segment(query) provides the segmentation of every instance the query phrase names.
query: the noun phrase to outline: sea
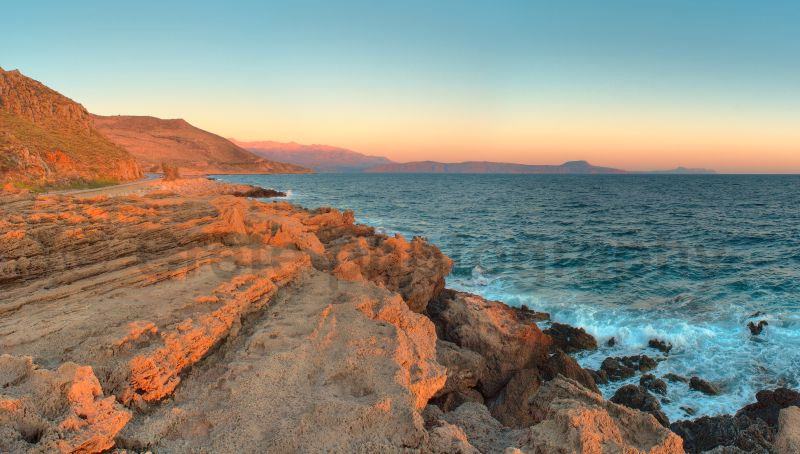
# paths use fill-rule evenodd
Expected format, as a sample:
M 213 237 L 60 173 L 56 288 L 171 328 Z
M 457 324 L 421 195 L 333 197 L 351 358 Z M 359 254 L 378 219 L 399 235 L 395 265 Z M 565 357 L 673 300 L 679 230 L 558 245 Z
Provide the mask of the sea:
M 288 201 L 309 208 L 327 206 L 355 211 L 357 221 L 389 234 L 425 237 L 455 261 L 446 285 L 516 306 L 522 305 L 551 314 L 552 320 L 581 327 L 596 337 L 601 348 L 576 356 L 582 366 L 597 369 L 605 357 L 644 354 L 663 359 L 653 373 L 697 376 L 720 385 L 722 394 L 708 397 L 682 383 L 669 383 L 668 393 L 661 402 L 671 421 L 690 418 L 686 408 L 697 411 L 693 417 L 731 413 L 754 400 L 757 390 L 779 387 L 800 388 L 800 176 L 718 175 L 499 175 L 477 174 L 314 174 L 310 175 L 255 175 L 217 176 L 222 179 L 286 191 Z M 673 350 L 666 356 L 647 346 L 651 338 L 672 343 Z M 638 377 L 600 387 L 607 398 L 625 383 L 638 383 Z M 769 322 L 760 336 L 752 336 L 746 324 L 762 320 Z

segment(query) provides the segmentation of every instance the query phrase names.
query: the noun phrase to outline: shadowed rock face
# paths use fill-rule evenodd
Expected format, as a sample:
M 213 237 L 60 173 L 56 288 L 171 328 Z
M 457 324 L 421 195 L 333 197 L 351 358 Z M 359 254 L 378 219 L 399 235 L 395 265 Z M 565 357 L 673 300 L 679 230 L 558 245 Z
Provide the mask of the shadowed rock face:
M 486 397 L 494 397 L 518 370 L 545 363 L 552 340 L 533 323 L 521 320 L 524 314 L 519 310 L 495 301 L 489 301 L 474 295 L 447 290 L 436 300 L 429 304 L 427 312 L 436 325 L 440 338 L 453 342 L 459 346 L 473 351 L 485 358 L 487 369 L 480 383 L 481 392 Z
M 672 424 L 669 428 L 684 439 L 684 447 L 688 453 L 700 453 L 720 447 L 734 447 L 750 453 L 769 453 L 774 437 L 775 430 L 767 425 L 764 421 L 743 416 L 722 415 L 711 417 L 703 417 L 690 421 L 679 421 Z
M 608 452 L 683 453 L 682 439 L 663 427 L 651 416 L 604 400 L 597 394 L 587 391 L 575 382 L 561 377 L 543 385 L 530 399 L 532 413 L 535 417 L 536 424 L 526 428 L 507 428 L 493 418 L 485 406 L 475 403 L 465 403 L 450 413 L 438 414 L 434 411 L 426 412 L 426 422 L 429 427 L 443 427 L 452 435 L 454 444 L 460 440 L 463 433 L 471 447 L 485 453 L 520 452 L 545 453 L 595 453 Z M 465 449 L 461 452 L 472 452 Z
M 571 379 L 579 383 L 585 388 L 600 395 L 600 392 L 595 381 L 590 372 L 584 369 L 570 356 L 560 350 L 557 350 L 549 355 L 548 359 L 542 364 L 538 366 L 541 377 L 547 380 L 552 380 L 559 376 Z
M 143 174 L 132 156 L 124 149 L 105 138 L 92 127 L 90 114 L 79 104 L 38 82 L 27 77 L 16 71 L 5 71 L 0 68 L 0 183 L 8 182 L 32 186 L 59 185 L 98 182 L 119 182 L 140 178 Z
M 583 350 L 597 350 L 597 343 L 593 336 L 587 333 L 582 328 L 578 328 L 563 324 L 553 322 L 551 327 L 543 331 L 549 335 L 560 349 L 567 353 L 574 353 Z
M 687 451 L 691 453 L 698 453 L 715 449 L 740 449 L 746 452 L 767 453 L 776 452 L 785 452 L 785 447 L 792 444 L 792 430 L 786 425 L 793 417 L 794 410 L 790 410 L 784 415 L 786 409 L 796 408 L 800 401 L 800 393 L 786 388 L 781 388 L 774 390 L 764 390 L 756 393 L 756 402 L 745 406 L 734 415 L 725 415 L 710 417 L 703 417 L 693 420 L 675 422 L 670 426 L 672 430 L 684 438 Z M 775 436 L 780 433 L 779 440 Z
M 753 418 L 758 418 L 763 420 L 771 426 L 777 426 L 779 414 L 782 409 L 792 406 L 800 406 L 800 392 L 784 388 L 779 388 L 775 390 L 765 390 L 761 391 L 756 394 L 756 402 L 744 407 L 737 412 L 737 415 L 744 415 Z
M 610 400 L 615 403 L 631 408 L 643 411 L 652 415 L 665 427 L 669 427 L 669 420 L 661 409 L 659 401 L 642 386 L 629 384 L 619 388 Z

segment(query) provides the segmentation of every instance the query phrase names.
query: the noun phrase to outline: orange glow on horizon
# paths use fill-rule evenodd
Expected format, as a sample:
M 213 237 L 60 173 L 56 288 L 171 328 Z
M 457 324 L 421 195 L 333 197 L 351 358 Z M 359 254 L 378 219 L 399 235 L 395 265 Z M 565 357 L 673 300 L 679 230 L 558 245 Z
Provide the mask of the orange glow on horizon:
M 692 119 L 653 121 L 634 120 L 614 121 L 581 121 L 553 118 L 548 119 L 499 123 L 485 122 L 451 121 L 426 126 L 410 121 L 406 124 L 391 124 L 378 120 L 368 122 L 363 120 L 354 125 L 340 119 L 315 130 L 301 131 L 277 120 L 270 128 L 240 123 L 220 126 L 219 130 L 234 131 L 228 136 L 243 140 L 268 140 L 341 146 L 366 154 L 385 156 L 397 162 L 422 161 L 427 160 L 445 162 L 480 161 L 511 162 L 525 164 L 559 164 L 571 160 L 586 160 L 595 165 L 632 170 L 658 170 L 678 167 L 707 168 L 729 173 L 800 173 L 800 130 L 793 125 L 774 123 L 766 127 L 762 124 L 738 124 L 723 121 L 713 122 Z

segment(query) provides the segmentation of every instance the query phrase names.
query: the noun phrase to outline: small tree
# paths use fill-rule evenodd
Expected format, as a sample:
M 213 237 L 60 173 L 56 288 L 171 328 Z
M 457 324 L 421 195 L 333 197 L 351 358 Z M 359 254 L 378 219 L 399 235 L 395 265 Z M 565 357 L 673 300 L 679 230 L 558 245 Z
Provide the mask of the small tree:
M 166 180 L 175 180 L 180 178 L 179 167 L 171 165 L 163 161 L 161 165 L 165 181 Z

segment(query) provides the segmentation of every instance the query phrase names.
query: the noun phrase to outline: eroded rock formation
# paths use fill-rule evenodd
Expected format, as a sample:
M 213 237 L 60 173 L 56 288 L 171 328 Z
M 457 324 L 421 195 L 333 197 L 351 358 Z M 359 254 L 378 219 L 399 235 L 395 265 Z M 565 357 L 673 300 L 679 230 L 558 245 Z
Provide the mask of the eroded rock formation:
M 54 371 L 38 368 L 29 356 L 13 356 L 5 354 L 0 357 L 0 452 L 23 452 L 32 450 L 42 452 L 100 452 L 114 446 L 114 438 L 131 418 L 131 413 L 116 402 L 113 396 L 104 397 L 100 384 L 89 366 L 82 366 L 69 362 L 63 364 Z
M 264 203 L 243 198 L 252 188 L 197 179 L 157 182 L 135 193 L 115 197 L 7 194 L 0 205 L 0 291 L 0 347 L 15 358 L 36 357 L 38 362 L 65 375 L 70 367 L 93 374 L 93 392 L 107 412 L 118 411 L 113 424 L 88 422 L 82 430 L 96 433 L 85 449 L 94 453 L 112 446 L 136 450 L 156 449 L 182 451 L 213 448 L 218 452 L 309 449 L 370 450 L 400 446 L 423 446 L 429 438 L 418 412 L 445 385 L 449 374 L 437 361 L 435 326 L 424 316 L 411 311 L 400 294 L 423 305 L 437 292 L 451 263 L 436 248 L 421 241 L 378 235 L 373 229 L 354 224 L 352 214 L 329 209 L 307 211 L 282 202 Z M 37 411 L 38 391 L 12 387 L 0 416 L 3 439 L 26 444 L 25 449 L 51 450 L 53 438 L 68 439 L 62 420 L 49 421 L 56 435 L 43 437 L 16 423 L 16 400 L 33 402 L 26 414 Z M 340 279 L 336 275 L 344 263 L 362 278 Z
M 445 434 L 452 436 L 449 446 L 459 446 L 461 452 L 469 452 L 473 448 L 485 453 L 521 452 L 532 453 L 609 453 L 615 452 L 646 453 L 682 453 L 682 439 L 660 425 L 652 416 L 603 400 L 600 396 L 585 389 L 576 382 L 562 378 L 545 383 L 530 399 L 530 404 L 536 423 L 524 428 L 509 428 L 494 419 L 485 406 L 475 403 L 465 403 L 450 413 L 427 412 L 426 421 L 429 426 L 439 430 L 440 438 L 445 438 Z M 464 448 L 462 434 L 466 437 L 471 448 Z
M 553 341 L 534 324 L 527 320 L 525 311 L 507 306 L 500 302 L 486 300 L 475 295 L 447 290 L 436 300 L 429 304 L 427 312 L 436 325 L 439 337 L 454 343 L 463 348 L 474 351 L 486 360 L 486 370 L 480 383 L 481 393 L 487 397 L 494 397 L 517 371 L 531 366 L 545 363 Z
M 246 197 L 253 188 L 198 179 L 153 182 L 109 195 L 32 195 L 21 192 L 0 196 L 0 347 L 4 353 L 0 366 L 0 450 L 27 451 L 98 452 L 109 449 L 168 452 L 500 452 L 509 447 L 526 452 L 680 452 L 680 439 L 647 415 L 601 399 L 591 375 L 556 345 L 573 345 L 571 338 L 556 342 L 536 326 L 543 314 L 443 288 L 452 262 L 426 241 L 378 234 L 372 228 L 356 224 L 352 213 L 329 209 L 305 210 L 283 202 L 260 202 Z

